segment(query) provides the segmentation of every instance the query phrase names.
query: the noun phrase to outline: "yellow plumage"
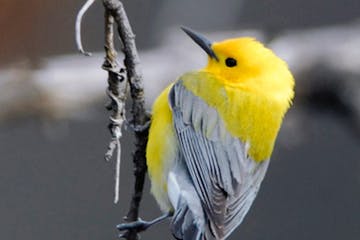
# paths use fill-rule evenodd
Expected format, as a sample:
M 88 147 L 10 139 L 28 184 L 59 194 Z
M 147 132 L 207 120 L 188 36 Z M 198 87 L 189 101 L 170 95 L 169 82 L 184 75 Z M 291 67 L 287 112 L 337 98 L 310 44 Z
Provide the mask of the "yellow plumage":
M 210 59 L 208 66 L 201 70 L 199 74 L 206 73 L 211 73 L 203 81 L 199 81 L 198 77 L 192 77 L 193 75 L 186 75 L 182 77 L 187 88 L 201 98 L 211 106 L 217 109 L 226 124 L 227 128 L 232 135 L 250 143 L 250 154 L 254 160 L 259 161 L 269 158 L 273 150 L 274 142 L 284 115 L 289 106 L 294 94 L 293 91 L 294 81 L 292 76 L 287 67 L 286 63 L 277 57 L 260 43 L 251 38 L 230 39 L 220 43 L 214 43 L 213 48 L 221 63 L 224 59 L 230 57 L 236 58 L 237 62 L 238 68 L 227 68 L 220 64 L 215 60 Z
M 182 83 L 186 89 L 216 110 L 224 124 L 228 133 L 233 137 L 239 138 L 243 142 L 248 144 L 249 148 L 248 154 L 255 162 L 261 162 L 270 158 L 283 117 L 290 105 L 294 94 L 293 90 L 294 84 L 293 78 L 287 67 L 286 63 L 277 57 L 274 53 L 252 38 L 238 38 L 212 44 L 211 49 L 217 58 L 210 56 L 206 67 L 198 71 L 187 73 L 180 77 Z M 169 85 L 154 102 L 152 120 L 147 148 L 147 163 L 152 185 L 152 191 L 160 206 L 165 212 L 174 208 L 169 200 L 167 186 L 168 174 L 179 149 L 179 145 L 174 128 L 172 112 L 169 106 L 168 96 L 172 85 Z M 236 60 L 235 65 L 229 67 L 227 62 L 229 58 Z
M 177 143 L 172 123 L 172 116 L 167 99 L 169 91 L 172 85 L 169 85 L 159 96 L 154 103 L 152 115 L 151 126 L 149 133 L 149 139 L 146 151 L 148 171 L 152 182 L 152 191 L 160 206 L 163 211 L 168 211 L 171 206 L 167 194 L 167 173 L 175 154 L 177 146 Z

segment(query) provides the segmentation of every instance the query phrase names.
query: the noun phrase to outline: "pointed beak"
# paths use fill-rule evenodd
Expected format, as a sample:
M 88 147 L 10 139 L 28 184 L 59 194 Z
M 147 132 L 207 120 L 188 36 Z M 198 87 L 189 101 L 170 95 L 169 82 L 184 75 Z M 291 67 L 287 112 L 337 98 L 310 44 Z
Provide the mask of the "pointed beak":
M 181 27 L 182 30 L 199 45 L 208 55 L 210 57 L 216 60 L 216 61 L 220 61 L 219 60 L 215 53 L 211 48 L 212 44 L 210 41 L 200 34 L 190 29 L 185 27 Z

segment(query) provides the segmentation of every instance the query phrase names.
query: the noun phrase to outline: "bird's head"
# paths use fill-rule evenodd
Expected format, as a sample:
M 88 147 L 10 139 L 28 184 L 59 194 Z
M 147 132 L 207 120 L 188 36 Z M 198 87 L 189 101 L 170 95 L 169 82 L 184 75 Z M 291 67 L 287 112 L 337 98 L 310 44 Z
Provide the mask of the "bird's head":
M 294 80 L 285 62 L 278 57 L 269 49 L 253 38 L 246 37 L 229 39 L 219 42 L 211 42 L 201 35 L 188 28 L 182 28 L 208 55 L 208 65 L 202 70 L 214 75 L 228 87 L 234 87 L 242 90 L 261 94 L 262 93 L 282 98 L 292 99 L 293 95 Z

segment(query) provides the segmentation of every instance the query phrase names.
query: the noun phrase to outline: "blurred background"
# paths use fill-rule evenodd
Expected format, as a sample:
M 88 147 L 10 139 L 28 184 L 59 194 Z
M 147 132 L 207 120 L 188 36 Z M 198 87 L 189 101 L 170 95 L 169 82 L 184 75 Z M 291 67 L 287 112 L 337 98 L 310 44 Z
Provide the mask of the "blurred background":
M 360 0 L 314 0 L 310 1 L 290 0 L 164 1 L 123 0 L 136 36 L 145 80 L 146 102 L 148 109 L 162 88 L 184 71 L 199 68 L 205 64 L 206 56 L 178 27 L 184 25 L 200 31 L 213 40 L 249 35 L 262 40 L 288 63 L 296 78 L 296 97 L 294 106 L 287 115 L 279 136 L 270 167 L 259 194 L 245 220 L 229 239 L 339 239 L 356 240 L 360 238 Z M 0 0 L 0 231 L 0 239 L 8 240 L 27 239 L 87 239 L 116 239 L 117 233 L 115 228 L 127 211 L 133 183 L 131 154 L 133 147 L 131 134 L 126 132 L 122 139 L 123 149 L 121 176 L 121 196 L 119 205 L 113 205 L 114 163 L 104 163 L 103 156 L 110 136 L 107 130 L 108 114 L 104 108 L 107 73 L 100 69 L 103 59 L 103 11 L 101 1 L 96 1 L 84 17 L 82 36 L 85 49 L 94 53 L 92 57 L 80 56 L 75 49 L 74 36 L 75 16 L 84 1 Z M 153 198 L 149 193 L 149 183 L 147 182 L 141 210 L 142 219 L 151 219 L 161 214 Z M 167 221 L 142 233 L 142 239 L 171 239 Z

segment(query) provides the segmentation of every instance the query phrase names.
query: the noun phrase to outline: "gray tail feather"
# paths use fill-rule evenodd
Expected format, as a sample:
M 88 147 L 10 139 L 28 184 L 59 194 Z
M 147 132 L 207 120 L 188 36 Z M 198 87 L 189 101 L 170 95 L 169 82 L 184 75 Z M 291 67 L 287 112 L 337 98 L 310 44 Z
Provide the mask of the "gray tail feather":
M 171 230 L 173 235 L 176 239 L 189 240 L 205 240 L 204 236 L 203 235 L 203 229 L 200 229 L 197 223 L 195 222 L 193 214 L 189 208 L 186 204 L 182 204 L 176 211 L 172 219 L 171 226 Z
M 181 156 L 176 165 L 169 175 L 168 184 L 168 189 L 173 206 L 175 206 L 175 210 L 170 227 L 173 235 L 176 239 L 187 240 L 211 240 L 215 238 L 207 237 L 209 236 L 206 224 L 206 217 L 203 211 L 202 205 L 190 178 L 190 176 L 183 161 L 181 161 Z

